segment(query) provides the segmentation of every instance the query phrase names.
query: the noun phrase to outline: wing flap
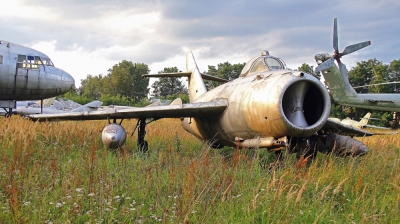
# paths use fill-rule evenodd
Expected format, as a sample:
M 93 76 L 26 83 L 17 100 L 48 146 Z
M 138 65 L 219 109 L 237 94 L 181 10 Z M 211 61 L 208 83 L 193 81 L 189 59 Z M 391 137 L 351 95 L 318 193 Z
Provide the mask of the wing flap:
M 99 110 L 90 112 L 74 112 L 58 114 L 40 114 L 27 116 L 27 118 L 36 121 L 47 121 L 70 120 L 100 120 L 107 119 L 138 118 L 176 118 L 185 117 L 208 118 L 217 117 L 221 115 L 227 106 L 227 103 L 223 101 L 217 101 L 215 102 L 206 102 L 186 104 L 178 105 L 180 104 L 161 106 L 123 109 L 113 108 L 108 108 L 104 110 Z

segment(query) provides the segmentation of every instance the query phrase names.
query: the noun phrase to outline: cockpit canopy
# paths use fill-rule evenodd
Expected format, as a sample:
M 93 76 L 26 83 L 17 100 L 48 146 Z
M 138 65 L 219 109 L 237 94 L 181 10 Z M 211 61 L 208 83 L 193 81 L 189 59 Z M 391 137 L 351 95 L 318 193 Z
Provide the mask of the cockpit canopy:
M 270 56 L 268 51 L 264 50 L 263 52 L 262 50 L 261 56 L 253 58 L 246 64 L 241 73 L 239 77 L 243 77 L 263 71 L 270 71 L 274 70 L 287 69 L 286 65 L 282 59 L 276 57 Z

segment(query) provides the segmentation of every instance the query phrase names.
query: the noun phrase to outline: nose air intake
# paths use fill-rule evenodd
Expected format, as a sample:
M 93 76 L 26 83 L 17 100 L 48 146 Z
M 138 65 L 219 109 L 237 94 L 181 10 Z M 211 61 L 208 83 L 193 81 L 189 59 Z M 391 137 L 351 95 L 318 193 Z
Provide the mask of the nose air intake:
M 283 96 L 282 104 L 282 108 L 287 120 L 294 126 L 302 129 L 317 125 L 317 124 L 325 114 L 324 111 L 326 100 L 328 100 L 321 90 L 312 82 L 306 80 L 302 80 L 294 83 L 287 88 Z

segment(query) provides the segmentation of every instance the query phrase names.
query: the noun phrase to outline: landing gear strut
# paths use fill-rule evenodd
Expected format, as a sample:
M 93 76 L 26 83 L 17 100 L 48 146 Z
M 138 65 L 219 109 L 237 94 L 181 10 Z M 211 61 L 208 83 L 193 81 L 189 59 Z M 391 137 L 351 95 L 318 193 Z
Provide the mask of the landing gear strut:
M 5 118 L 11 118 L 12 114 L 12 108 L 8 108 L 8 111 L 6 108 L 2 108 L 6 111 L 5 116 Z
M 148 150 L 148 142 L 144 140 L 146 133 L 145 126 L 146 128 L 147 123 L 145 118 L 141 118 L 139 119 L 138 120 L 139 125 L 138 130 L 138 143 L 137 143 L 139 150 L 143 152 L 147 152 Z
M 147 124 L 148 124 L 159 119 L 160 118 L 138 118 L 137 124 L 136 125 L 131 135 L 132 137 L 135 132 L 137 128 L 138 130 L 138 140 L 137 145 L 140 151 L 143 152 L 147 152 L 148 150 L 148 142 L 145 140 L 144 139 L 146 134 L 146 130 L 145 129 Z

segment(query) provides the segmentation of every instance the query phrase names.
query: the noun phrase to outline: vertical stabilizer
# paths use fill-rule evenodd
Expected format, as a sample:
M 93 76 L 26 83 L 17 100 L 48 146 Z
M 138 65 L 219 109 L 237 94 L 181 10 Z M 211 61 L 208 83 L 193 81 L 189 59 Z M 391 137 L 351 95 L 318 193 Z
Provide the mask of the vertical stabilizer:
M 361 128 L 362 127 L 367 125 L 369 120 L 371 116 L 371 114 L 369 111 L 360 121 Z
M 190 102 L 194 102 L 197 98 L 206 92 L 207 92 L 205 85 L 197 65 L 192 52 L 188 52 L 186 58 L 186 64 L 187 72 L 191 72 L 191 74 L 188 79 L 188 87 Z
M 349 97 L 353 98 L 357 97 L 357 94 L 350 84 L 348 78 L 348 73 L 345 65 L 341 63 L 340 70 L 336 65 L 332 64 L 332 67 L 322 71 L 322 75 L 324 76 L 325 80 L 325 82 L 329 88 L 331 94 L 333 98 L 336 102 L 341 102 L 346 103 L 349 101 Z

